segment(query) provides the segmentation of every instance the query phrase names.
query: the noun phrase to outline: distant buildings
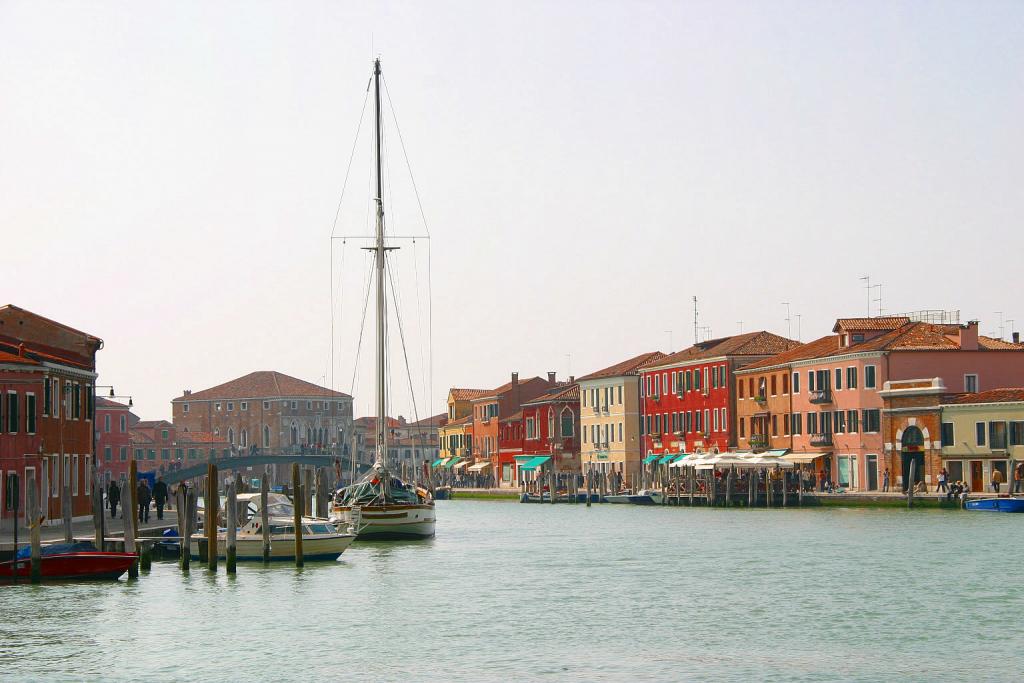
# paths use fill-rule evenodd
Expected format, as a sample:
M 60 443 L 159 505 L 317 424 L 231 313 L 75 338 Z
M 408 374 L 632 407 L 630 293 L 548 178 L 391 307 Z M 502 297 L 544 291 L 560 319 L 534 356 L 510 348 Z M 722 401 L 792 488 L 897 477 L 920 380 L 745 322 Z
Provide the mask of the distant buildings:
M 186 390 L 183 395 L 172 400 L 173 425 L 181 432 L 206 432 L 225 439 L 231 449 L 242 451 L 255 447 L 263 451 L 274 451 L 310 449 L 343 451 L 352 436 L 352 396 L 274 371 L 258 371 L 202 391 Z
M 114 480 L 119 481 L 127 478 L 130 458 L 132 454 L 130 429 L 140 420 L 131 410 L 129 406 L 102 396 L 96 396 L 95 421 L 97 461 L 106 481 Z

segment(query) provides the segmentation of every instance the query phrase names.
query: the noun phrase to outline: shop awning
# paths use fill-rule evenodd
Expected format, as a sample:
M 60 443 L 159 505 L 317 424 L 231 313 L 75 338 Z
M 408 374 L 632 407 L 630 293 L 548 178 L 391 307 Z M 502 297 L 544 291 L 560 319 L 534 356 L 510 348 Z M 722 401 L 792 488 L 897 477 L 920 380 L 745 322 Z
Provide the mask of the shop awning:
M 461 460 L 455 464 L 451 467 L 451 469 L 456 470 L 464 468 L 470 462 L 467 460 Z
M 788 453 L 790 449 L 771 449 L 766 452 L 766 455 L 777 457 L 780 457 Z
M 445 469 L 454 469 L 458 464 L 464 462 L 458 458 L 451 458 L 444 466 Z
M 538 456 L 518 466 L 520 471 L 533 471 L 551 459 L 551 456 Z
M 432 467 L 436 469 L 437 468 L 443 464 L 447 458 L 439 458 L 433 462 Z
M 810 463 L 817 459 L 832 454 L 829 452 L 793 452 L 781 456 L 781 459 L 792 463 L 801 464 Z
M 514 458 L 518 464 L 527 462 L 537 456 L 533 455 L 515 455 Z
M 474 464 L 468 468 L 468 471 L 478 472 L 490 467 L 492 462 L 488 461 L 483 461 Z
M 669 454 L 662 457 L 660 459 L 657 464 L 666 464 L 676 459 L 678 455 L 677 453 L 672 453 L 674 454 Z
M 644 464 L 649 464 L 654 461 L 660 458 L 661 456 L 653 454 L 650 454 L 644 458 L 643 463 Z

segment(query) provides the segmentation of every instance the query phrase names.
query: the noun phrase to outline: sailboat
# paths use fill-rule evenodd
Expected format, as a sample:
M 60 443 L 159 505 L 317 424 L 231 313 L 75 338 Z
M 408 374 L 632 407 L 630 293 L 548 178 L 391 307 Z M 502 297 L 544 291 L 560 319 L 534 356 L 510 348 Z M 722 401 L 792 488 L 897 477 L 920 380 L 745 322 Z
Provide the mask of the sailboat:
M 359 540 L 393 540 L 429 538 L 435 535 L 435 503 L 429 490 L 401 480 L 388 467 L 388 446 L 386 376 L 387 357 L 385 263 L 388 248 L 385 241 L 383 182 L 381 150 L 381 65 L 379 57 L 374 61 L 373 76 L 375 103 L 375 134 L 376 230 L 374 246 L 368 249 L 374 253 L 375 263 L 374 275 L 376 290 L 376 424 L 375 461 L 371 469 L 361 480 L 336 492 L 331 508 L 331 520 L 355 529 Z

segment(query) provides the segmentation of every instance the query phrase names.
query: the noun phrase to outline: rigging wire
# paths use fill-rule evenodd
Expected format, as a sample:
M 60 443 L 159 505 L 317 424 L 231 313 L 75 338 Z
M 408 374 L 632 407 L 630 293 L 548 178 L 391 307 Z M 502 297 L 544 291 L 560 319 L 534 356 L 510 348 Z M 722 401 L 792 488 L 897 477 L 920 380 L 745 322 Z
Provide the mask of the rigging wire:
M 365 298 L 359 335 L 353 367 L 353 373 L 350 392 L 352 396 L 355 396 L 356 381 L 362 342 L 365 329 L 365 324 L 370 296 L 370 283 L 372 278 L 374 262 L 371 260 L 367 275 L 367 279 L 365 285 Z
M 381 77 L 384 86 L 384 90 L 400 142 L 400 144 L 410 177 L 423 223 L 428 236 L 430 235 L 429 227 L 427 223 L 421 200 L 404 143 L 394 106 L 391 100 L 389 91 L 387 87 L 387 80 Z
M 402 318 L 398 300 L 398 295 L 396 289 L 393 270 L 389 265 L 387 269 L 388 276 L 395 302 L 395 313 L 399 334 L 410 394 L 412 402 L 414 420 L 417 425 L 423 441 L 422 434 L 423 427 L 420 421 L 413 383 L 411 370 L 409 362 Z M 414 469 L 418 474 L 419 468 L 415 440 L 412 448 Z

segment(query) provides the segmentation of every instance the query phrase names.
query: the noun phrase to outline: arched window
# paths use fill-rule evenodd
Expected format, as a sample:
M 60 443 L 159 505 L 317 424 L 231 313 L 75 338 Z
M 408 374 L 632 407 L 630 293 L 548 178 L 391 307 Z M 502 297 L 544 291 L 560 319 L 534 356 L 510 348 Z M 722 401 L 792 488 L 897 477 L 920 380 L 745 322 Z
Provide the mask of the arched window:
M 555 437 L 555 424 L 554 411 L 553 407 L 548 409 L 548 439 Z
M 245 448 L 248 444 L 247 435 L 247 430 L 243 428 L 240 432 L 240 445 Z
M 234 432 L 233 428 L 229 428 L 228 433 L 228 440 L 229 444 L 234 445 L 235 442 L 234 437 Z
M 574 413 L 567 405 L 562 411 L 560 416 L 561 428 L 561 437 L 570 437 L 574 436 Z
M 264 425 L 263 430 L 263 447 L 268 448 L 270 447 L 270 430 L 268 425 Z
M 924 437 L 922 432 L 917 426 L 908 426 L 902 435 L 901 439 L 903 448 L 907 450 L 907 447 L 924 447 Z
M 297 425 L 293 422 L 290 428 L 290 441 L 292 446 L 298 445 L 298 432 Z

